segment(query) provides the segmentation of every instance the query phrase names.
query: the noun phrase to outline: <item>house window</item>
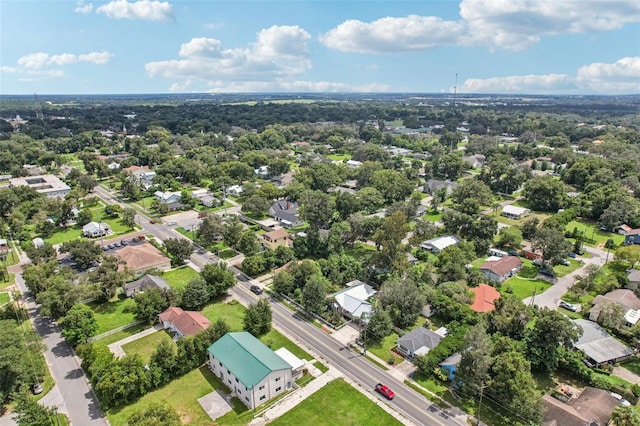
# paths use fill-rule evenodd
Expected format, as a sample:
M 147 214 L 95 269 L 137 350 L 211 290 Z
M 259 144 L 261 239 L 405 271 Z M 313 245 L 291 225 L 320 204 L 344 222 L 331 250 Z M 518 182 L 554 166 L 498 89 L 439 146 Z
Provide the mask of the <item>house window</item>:
M 227 374 L 231 374 L 229 369 L 227 369 Z
M 219 360 L 219 366 L 223 367 L 222 366 L 222 364 Z
M 238 378 L 235 378 L 236 383 L 240 383 L 239 382 Z
M 261 401 L 265 399 L 267 397 L 264 395 L 259 398 L 260 400 Z
M 249 402 L 249 398 L 247 397 L 245 397 L 245 399 L 248 403 Z
M 281 380 L 281 377 L 276 377 L 278 378 L 275 378 L 276 383 L 277 382 Z
M 248 391 L 248 387 L 246 385 L 245 387 L 245 391 Z
M 259 387 L 259 390 L 263 390 L 265 387 L 265 385 L 263 385 Z
M 278 392 L 282 390 L 282 387 L 277 387 L 275 390 L 275 392 Z
M 231 384 L 232 383 L 230 379 L 228 379 L 228 383 Z

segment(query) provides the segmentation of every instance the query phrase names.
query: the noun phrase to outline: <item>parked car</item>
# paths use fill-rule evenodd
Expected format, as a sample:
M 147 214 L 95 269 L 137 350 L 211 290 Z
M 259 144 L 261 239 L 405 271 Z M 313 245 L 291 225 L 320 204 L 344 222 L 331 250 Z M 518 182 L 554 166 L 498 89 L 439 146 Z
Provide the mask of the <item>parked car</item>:
M 120 247 L 121 245 L 121 243 L 119 242 L 115 242 L 114 245 L 116 247 Z
M 578 309 L 576 305 L 564 301 L 560 301 L 559 306 L 572 312 L 576 312 Z
M 251 285 L 250 288 L 251 291 L 257 295 L 259 295 L 263 293 L 263 289 L 256 285 Z
M 570 262 L 566 259 L 561 259 L 560 263 L 565 266 L 570 266 Z
M 391 400 L 395 397 L 395 393 L 387 386 L 380 383 L 379 383 L 375 385 L 375 390 L 389 400 Z
M 32 387 L 32 392 L 36 395 L 40 394 L 44 391 L 43 390 L 42 384 L 38 383 L 35 383 Z
M 108 244 L 108 246 L 106 246 L 110 249 L 113 249 L 115 247 L 114 244 Z
M 519 256 L 520 254 L 519 252 L 513 249 L 510 249 L 508 252 L 509 255 L 514 256 Z
M 173 226 L 177 225 L 177 222 L 173 221 L 172 221 L 168 223 L 168 226 Z
M 544 268 L 546 269 L 542 269 L 538 272 L 541 274 L 552 278 L 555 278 L 555 274 L 553 271 L 553 270 L 548 269 Z
M 150 224 L 156 224 L 156 221 L 154 220 L 150 220 Z
M 128 245 L 129 244 L 128 241 L 127 241 L 123 239 L 123 240 L 120 241 L 121 245 L 124 246 Z
M 577 256 L 577 254 L 575 253 L 570 253 L 569 252 L 568 257 L 573 258 L 575 259 Z
M 102 246 L 102 250 L 105 251 L 109 250 L 109 247 L 107 246 Z

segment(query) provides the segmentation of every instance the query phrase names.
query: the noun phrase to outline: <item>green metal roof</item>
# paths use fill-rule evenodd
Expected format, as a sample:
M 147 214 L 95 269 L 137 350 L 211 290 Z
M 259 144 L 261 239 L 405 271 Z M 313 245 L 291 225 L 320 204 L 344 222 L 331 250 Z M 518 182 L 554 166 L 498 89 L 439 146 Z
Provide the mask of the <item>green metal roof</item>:
M 270 372 L 292 368 L 286 362 L 265 345 L 248 332 L 232 332 L 225 335 L 215 342 L 208 348 L 208 352 L 212 354 L 216 360 L 221 362 L 240 382 L 248 388 L 252 388 L 266 377 Z

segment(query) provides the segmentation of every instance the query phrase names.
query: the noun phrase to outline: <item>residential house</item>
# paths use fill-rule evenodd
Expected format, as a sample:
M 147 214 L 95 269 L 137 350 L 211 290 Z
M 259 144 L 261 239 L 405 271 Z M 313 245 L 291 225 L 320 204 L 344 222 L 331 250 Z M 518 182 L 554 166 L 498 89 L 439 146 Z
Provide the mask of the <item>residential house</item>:
M 491 260 L 486 262 L 478 269 L 486 276 L 488 281 L 497 281 L 502 282 L 516 274 L 522 267 L 522 262 L 518 256 L 505 256 L 500 258 L 497 260 Z
M 405 356 L 409 358 L 413 358 L 417 355 L 426 355 L 427 353 L 438 345 L 444 336 L 424 327 L 419 327 L 404 335 L 396 340 L 397 346 L 397 350 Z
M 341 311 L 344 315 L 352 318 L 361 319 L 365 322 L 367 322 L 373 308 L 368 300 L 378 292 L 369 285 L 359 280 L 355 280 L 348 283 L 346 288 L 329 296 L 329 298 L 334 300 L 334 308 Z
M 71 188 L 65 183 L 57 177 L 49 174 L 50 175 L 42 175 L 13 178 L 9 179 L 9 187 L 29 186 L 34 189 L 39 193 L 44 194 L 49 198 L 63 198 L 71 192 Z
M 451 246 L 456 245 L 460 242 L 459 238 L 453 235 L 448 235 L 444 236 L 438 237 L 428 240 L 424 241 L 419 246 L 424 250 L 430 251 L 434 253 L 439 253 L 447 247 Z
M 480 168 L 484 167 L 486 159 L 485 155 L 480 154 L 476 154 L 474 155 L 469 156 L 465 156 L 464 155 L 463 160 L 470 165 L 472 169 Z
M 293 180 L 293 176 L 294 176 L 293 172 L 289 172 L 279 176 L 273 176 L 271 177 L 271 181 L 275 186 L 279 188 L 283 188 L 289 185 Z
M 285 229 L 281 228 L 276 230 L 268 232 L 258 237 L 260 238 L 262 246 L 274 250 L 279 246 L 287 247 L 291 247 L 292 241 L 289 236 L 289 233 Z
M 627 287 L 633 290 L 637 290 L 640 286 L 640 270 L 636 269 L 629 269 L 627 272 L 627 278 L 629 283 Z
M 10 250 L 10 247 L 7 240 L 5 239 L 0 239 L 0 258 L 5 259 Z
M 345 164 L 348 168 L 353 169 L 359 168 L 363 163 L 359 161 L 348 159 Z
M 477 312 L 482 313 L 489 312 L 495 310 L 495 301 L 501 298 L 500 293 L 494 288 L 485 284 L 481 284 L 477 287 L 470 288 L 470 290 L 474 295 L 474 300 L 470 308 Z
M 175 339 L 187 336 L 193 336 L 199 332 L 207 329 L 211 324 L 210 320 L 205 317 L 201 312 L 193 311 L 185 311 L 178 307 L 170 307 L 158 315 L 160 323 L 162 324 L 163 328 L 168 330 L 173 334 Z
M 625 313 L 624 318 L 628 326 L 634 326 L 640 319 L 640 298 L 637 297 L 634 292 L 628 289 L 616 289 L 603 295 L 598 295 L 592 302 L 593 306 L 589 313 L 589 319 L 598 322 L 602 321 L 601 315 L 603 309 L 606 305 L 611 303 L 619 305 L 622 307 Z
M 44 241 L 42 238 L 38 237 L 37 237 L 32 240 L 32 241 L 35 248 L 39 248 L 44 247 Z
M 254 171 L 255 175 L 263 179 L 265 179 L 269 178 L 270 174 L 269 176 L 268 166 L 267 165 L 263 165 L 256 169 L 254 169 Z
M 181 192 L 177 191 L 169 191 L 165 192 L 161 191 L 156 191 L 154 194 L 155 198 L 161 203 L 167 205 L 170 212 L 171 211 L 176 210 L 185 206 L 181 203 L 182 197 Z
M 170 258 L 165 255 L 150 243 L 145 242 L 141 244 L 129 245 L 118 250 L 116 254 L 133 273 L 138 276 L 149 270 L 166 271 L 170 269 L 171 265 Z
M 292 387 L 293 381 L 292 366 L 286 361 L 248 332 L 232 332 L 223 336 L 208 348 L 209 366 L 216 376 L 232 391 L 232 395 L 236 397 L 251 409 L 263 404 Z
M 133 179 L 143 186 L 146 191 L 153 186 L 152 180 L 157 176 L 156 172 L 148 170 L 139 170 L 132 173 Z
M 608 391 L 591 387 L 586 387 L 576 398 L 572 398 L 566 403 L 557 399 L 550 395 L 545 395 L 542 400 L 545 407 L 545 411 L 543 419 L 542 426 L 605 426 L 609 424 L 613 410 L 621 403 Z
M 134 297 L 138 293 L 143 291 L 147 289 L 155 288 L 163 290 L 168 290 L 171 288 L 167 282 L 167 281 L 155 275 L 146 274 L 137 280 L 124 285 L 124 290 L 126 297 Z
M 509 205 L 505 205 L 502 209 L 501 215 L 510 219 L 518 220 L 526 216 L 530 213 L 529 209 L 517 206 Z
M 447 374 L 447 380 L 453 381 L 457 367 L 460 361 L 462 356 L 460 352 L 455 352 L 440 363 L 439 364 L 440 368 Z
M 112 232 L 110 226 L 106 223 L 102 222 L 98 222 L 92 221 L 83 226 L 82 231 L 83 236 L 90 238 L 95 238 L 108 235 Z
M 220 205 L 220 201 L 216 198 L 206 189 L 193 190 L 191 195 L 196 199 L 203 205 L 207 207 L 214 207 Z
M 457 183 L 449 180 L 443 180 L 429 179 L 425 184 L 424 192 L 430 195 L 435 195 L 440 189 L 445 188 L 447 195 L 450 195 L 453 190 L 457 187 Z
M 268 215 L 277 220 L 286 228 L 292 228 L 300 226 L 305 222 L 298 218 L 298 212 L 299 206 L 297 202 L 293 202 L 286 200 L 278 200 L 269 208 Z
M 631 229 L 624 234 L 625 236 L 624 244 L 627 245 L 636 244 L 640 244 L 640 229 Z
M 227 188 L 226 189 L 225 193 L 232 196 L 236 196 L 236 197 L 241 195 L 243 191 L 243 189 L 241 185 L 233 185 Z
M 618 362 L 630 358 L 636 351 L 620 342 L 607 333 L 601 326 L 592 321 L 581 319 L 577 319 L 572 321 L 582 328 L 583 332 L 580 338 L 573 345 L 575 349 L 582 350 L 587 356 L 585 363 L 591 367 L 598 367 L 602 364 Z
M 629 226 L 625 224 L 623 224 L 613 228 L 613 232 L 622 235 L 627 235 L 625 234 L 633 229 Z

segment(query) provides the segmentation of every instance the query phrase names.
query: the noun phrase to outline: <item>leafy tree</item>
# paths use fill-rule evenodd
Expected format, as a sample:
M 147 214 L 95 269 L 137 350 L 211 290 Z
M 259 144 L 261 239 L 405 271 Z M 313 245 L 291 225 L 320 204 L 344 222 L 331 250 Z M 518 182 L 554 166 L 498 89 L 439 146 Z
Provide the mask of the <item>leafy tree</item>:
M 625 322 L 625 317 L 626 309 L 621 305 L 617 303 L 611 302 L 605 302 L 602 307 L 598 316 L 598 320 L 605 328 L 616 330 L 620 330 L 624 326 Z
M 295 287 L 294 277 L 290 273 L 286 271 L 281 271 L 275 275 L 273 282 L 274 289 L 278 292 L 287 295 L 291 295 Z
M 540 223 L 539 219 L 535 216 L 531 216 L 533 217 L 527 219 L 523 222 L 521 227 L 523 238 L 531 240 L 535 235 L 537 231 L 538 227 Z
M 553 261 L 558 259 L 571 250 L 571 244 L 566 241 L 562 232 L 554 228 L 550 228 L 542 227 L 537 230 L 535 235 L 532 240 L 532 248 L 535 250 L 541 250 L 544 261 Z
M 135 225 L 135 219 L 136 213 L 135 209 L 131 208 L 125 208 L 122 213 L 121 221 L 123 225 L 129 228 L 130 229 L 134 229 Z
M 423 294 L 414 282 L 406 279 L 400 280 L 389 280 L 382 285 L 379 300 L 383 308 L 387 310 L 394 324 L 401 328 L 406 328 L 414 324 L 425 304 L 425 298 Z
M 100 246 L 96 245 L 93 241 L 79 239 L 65 242 L 58 248 L 61 253 L 69 252 L 75 261 L 80 267 L 85 269 L 89 267 L 92 263 L 96 261 L 101 257 L 102 253 Z
M 272 204 L 271 200 L 259 195 L 252 195 L 246 199 L 243 203 L 242 207 L 242 211 L 253 216 L 257 217 L 261 217 L 265 215 L 271 206 Z
M 164 241 L 165 246 L 172 259 L 172 266 L 179 266 L 184 264 L 185 260 L 189 258 L 193 252 L 193 248 L 192 243 L 188 239 L 180 238 L 169 238 Z
M 640 426 L 640 414 L 635 407 L 631 406 L 626 407 L 622 406 L 619 406 L 614 409 L 611 418 L 612 423 L 616 426 Z
M 495 310 L 490 313 L 488 323 L 488 331 L 492 334 L 499 333 L 503 335 L 520 341 L 524 336 L 525 329 L 531 317 L 531 316 L 523 302 L 514 295 L 504 295 L 495 301 Z
M 84 209 L 79 212 L 76 218 L 76 222 L 78 226 L 83 226 L 91 222 L 93 219 L 91 211 L 87 209 Z
M 223 228 L 223 240 L 227 246 L 235 248 L 241 239 L 244 228 L 243 224 L 237 216 L 233 216 L 231 219 L 224 223 Z
M 383 169 L 373 173 L 371 185 L 379 191 L 387 202 L 402 200 L 410 195 L 414 188 L 414 184 L 403 175 L 393 170 Z
M 54 275 L 47 279 L 46 289 L 40 292 L 36 297 L 36 301 L 42 305 L 41 310 L 41 314 L 56 319 L 62 317 L 70 310 L 72 306 L 79 302 L 83 297 L 84 289 L 79 286 L 63 275 Z
M 234 286 L 236 282 L 235 279 L 234 274 L 226 269 L 226 264 L 222 263 L 217 264 L 206 264 L 200 273 L 202 278 L 206 281 L 211 298 L 215 298 L 225 293 L 230 288 Z
M 45 263 L 56 258 L 57 253 L 55 248 L 50 244 L 45 242 L 42 246 L 36 248 L 32 242 L 28 242 L 24 248 L 27 255 L 30 259 L 33 264 L 37 265 Z
M 158 315 L 165 310 L 171 305 L 175 298 L 174 293 L 170 290 L 164 290 L 153 288 L 138 294 L 135 300 L 136 302 L 134 310 L 136 319 L 145 321 L 149 324 L 153 324 L 158 321 Z
M 394 271 L 403 270 L 407 268 L 406 247 L 402 242 L 406 235 L 409 229 L 406 215 L 401 212 L 397 212 L 386 218 L 382 225 L 372 238 L 376 244 L 377 252 L 372 256 L 372 260 L 376 267 L 385 271 Z
M 512 227 L 501 228 L 498 232 L 498 240 L 496 244 L 499 247 L 510 247 L 516 249 L 520 247 L 522 242 L 523 238 L 522 232 L 516 227 L 510 226 Z
M 98 284 L 98 286 L 100 293 L 100 300 L 105 301 L 109 300 L 115 296 L 118 288 L 123 286 L 129 273 L 127 270 L 119 270 L 121 260 L 115 256 L 106 256 L 96 269 L 96 270 L 89 274 L 89 282 Z
M 271 328 L 272 316 L 271 307 L 267 299 L 260 299 L 257 303 L 249 305 L 249 306 L 244 318 L 244 330 L 247 331 L 256 337 L 260 337 L 268 333 Z
M 335 204 L 333 199 L 328 194 L 318 191 L 306 191 L 302 196 L 299 212 L 300 217 L 309 223 L 310 229 L 312 231 L 316 231 L 329 225 L 333 216 L 334 208 Z
M 622 246 L 617 249 L 615 253 L 615 258 L 618 260 L 622 260 L 628 262 L 633 268 L 640 260 L 640 245 L 632 244 L 634 245 Z
M 566 191 L 562 182 L 549 176 L 540 176 L 529 180 L 525 183 L 523 193 L 524 197 L 528 200 L 530 207 L 535 210 L 554 212 L 561 208 L 565 205 Z
M 326 298 L 327 294 L 327 290 L 329 286 L 329 282 L 324 277 L 314 274 L 309 278 L 304 287 L 301 294 L 301 301 L 303 306 L 309 311 L 318 314 L 322 314 L 327 308 L 327 302 Z
M 628 223 L 635 217 L 637 216 L 637 209 L 638 211 L 637 202 L 629 197 L 613 200 L 607 209 L 602 214 L 599 219 L 600 223 L 608 229 L 611 230 L 617 226 Z
M 374 344 L 379 344 L 383 339 L 391 334 L 393 330 L 393 323 L 388 312 L 383 309 L 376 309 L 370 317 L 363 334 L 361 337 L 367 345 Z
M 57 420 L 56 418 L 57 414 L 55 408 L 51 407 L 45 407 L 41 405 L 33 398 L 25 392 L 20 392 L 16 399 L 16 410 L 17 416 L 14 418 L 18 426 L 40 426 L 56 424 Z
M 166 340 L 162 340 L 151 354 L 149 365 L 154 386 L 159 386 L 168 382 L 173 378 L 178 370 L 176 363 L 177 363 L 176 347 L 174 343 Z
M 107 369 L 98 376 L 93 378 L 95 382 L 93 387 L 102 406 L 106 409 L 126 404 L 143 395 L 149 390 L 150 385 L 144 363 L 138 355 L 134 355 L 112 361 Z
M 247 256 L 251 256 L 257 253 L 260 247 L 255 234 L 252 230 L 248 229 L 243 231 L 237 244 L 237 249 L 243 253 Z
M 558 364 L 558 347 L 563 346 L 568 347 L 581 336 L 583 330 L 559 312 L 543 308 L 538 312 L 534 326 L 525 332 L 525 338 L 527 350 L 527 357 L 531 363 L 532 369 L 540 371 L 554 371 Z
M 67 341 L 73 346 L 86 342 L 88 338 L 94 336 L 97 332 L 99 328 L 93 311 L 86 304 L 75 304 L 69 311 L 61 321 L 62 333 Z
M 464 250 L 456 245 L 455 245 L 444 248 L 438 255 L 435 263 L 440 275 L 440 281 L 457 281 L 465 278 L 467 273 L 466 266 L 470 261 L 470 255 Z
M 213 243 L 217 241 L 222 238 L 223 228 L 222 218 L 218 215 L 209 213 L 206 214 L 198 228 L 196 235 L 198 240 L 202 242 L 205 246 Z
M 198 310 L 203 306 L 209 302 L 210 298 L 209 289 L 206 281 L 201 277 L 194 277 L 188 283 L 182 295 L 182 305 L 187 309 L 193 309 Z
M 490 369 L 493 362 L 492 351 L 493 353 L 493 344 L 490 337 L 486 332 L 484 323 L 480 323 L 467 330 L 464 336 L 464 340 L 466 349 L 462 353 L 461 359 L 456 369 L 455 376 L 455 384 L 459 387 L 462 394 L 468 397 L 475 396 L 478 390 L 489 382 L 490 374 Z
M 151 403 L 135 411 L 127 417 L 127 424 L 130 426 L 153 426 L 157 425 L 170 426 L 180 426 L 181 424 L 180 417 L 174 409 L 169 405 L 157 403 Z
M 479 180 L 471 179 L 464 179 L 451 193 L 451 197 L 455 202 L 456 205 L 462 205 L 466 200 L 473 199 L 478 207 L 490 205 L 493 198 L 491 190 L 486 184 Z M 467 213 L 477 213 L 479 210 Z

